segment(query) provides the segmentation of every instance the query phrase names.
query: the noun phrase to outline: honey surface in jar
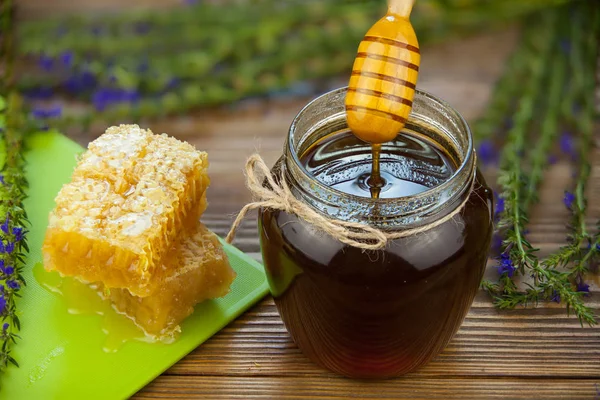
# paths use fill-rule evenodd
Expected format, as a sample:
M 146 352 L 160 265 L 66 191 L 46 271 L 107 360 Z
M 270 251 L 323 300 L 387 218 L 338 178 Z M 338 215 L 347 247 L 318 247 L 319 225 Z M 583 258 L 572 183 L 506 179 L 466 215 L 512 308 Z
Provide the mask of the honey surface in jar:
M 396 198 L 415 195 L 443 182 L 451 176 L 455 168 L 451 161 L 445 153 L 430 142 L 404 131 L 393 140 L 380 146 L 381 152 L 379 161 L 381 178 L 384 183 L 380 188 L 380 198 Z M 370 146 L 353 136 L 348 130 L 344 129 L 333 133 L 316 142 L 305 151 L 302 161 L 307 171 L 318 180 L 330 187 L 352 195 L 364 197 L 372 197 L 372 187 L 368 184 L 372 176 L 371 172 L 372 156 Z M 341 164 L 347 168 L 339 168 Z

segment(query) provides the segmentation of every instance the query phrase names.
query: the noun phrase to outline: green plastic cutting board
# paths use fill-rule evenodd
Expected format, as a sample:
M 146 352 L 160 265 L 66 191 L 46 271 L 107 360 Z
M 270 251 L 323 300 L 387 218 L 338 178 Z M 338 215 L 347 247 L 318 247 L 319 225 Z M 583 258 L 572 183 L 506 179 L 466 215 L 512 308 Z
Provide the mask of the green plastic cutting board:
M 62 185 L 69 180 L 75 163 L 76 154 L 83 150 L 79 145 L 57 133 L 45 133 L 34 135 L 28 143 L 27 174 L 30 186 L 26 209 L 32 225 L 28 238 L 30 249 L 25 275 L 27 286 L 21 291 L 23 298 L 17 303 L 21 314 L 21 339 L 14 348 L 13 355 L 19 362 L 20 368 L 10 366 L 0 377 L 0 398 L 25 400 L 60 399 L 119 399 L 129 397 L 230 322 L 267 293 L 268 285 L 261 265 L 232 246 L 224 245 L 230 261 L 237 274 L 230 293 L 224 298 L 205 302 L 196 306 L 194 314 L 183 322 L 181 335 L 175 343 L 170 344 L 129 341 L 113 354 L 102 350 L 107 336 L 101 331 L 102 315 L 70 315 L 63 300 L 40 286 L 32 274 L 32 268 L 41 261 L 41 247 L 49 213 L 54 206 L 54 198 Z

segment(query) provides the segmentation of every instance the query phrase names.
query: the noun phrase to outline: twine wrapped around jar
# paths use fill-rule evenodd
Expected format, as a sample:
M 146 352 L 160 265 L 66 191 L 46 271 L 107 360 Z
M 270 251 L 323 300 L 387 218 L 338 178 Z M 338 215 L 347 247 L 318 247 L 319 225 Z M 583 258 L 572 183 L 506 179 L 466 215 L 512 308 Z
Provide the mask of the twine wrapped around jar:
M 226 238 L 226 243 L 231 243 L 235 236 L 236 232 L 247 213 L 255 209 L 266 208 L 283 211 L 290 214 L 294 214 L 319 229 L 323 232 L 345 244 L 365 250 L 378 250 L 384 248 L 390 240 L 415 235 L 432 229 L 450 220 L 460 213 L 469 199 L 466 195 L 461 204 L 445 216 L 428 224 L 395 232 L 386 232 L 362 223 L 344 221 L 330 218 L 318 212 L 309 205 L 295 198 L 283 176 L 276 182 L 269 169 L 259 154 L 253 154 L 247 161 L 245 166 L 246 184 L 253 196 L 254 201 L 245 205 L 238 214 Z M 472 190 L 475 180 L 474 178 L 469 189 Z M 269 186 L 263 185 L 265 178 Z

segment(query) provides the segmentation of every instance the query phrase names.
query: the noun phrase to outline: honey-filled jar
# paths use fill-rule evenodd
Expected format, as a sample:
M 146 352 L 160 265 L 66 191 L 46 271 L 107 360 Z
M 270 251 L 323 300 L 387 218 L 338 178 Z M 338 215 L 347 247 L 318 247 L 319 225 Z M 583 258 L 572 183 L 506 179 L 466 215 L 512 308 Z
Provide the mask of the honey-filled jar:
M 373 198 L 369 183 L 372 153 L 370 144 L 360 141 L 347 129 L 344 105 L 346 89 L 342 88 L 318 97 L 302 109 L 292 122 L 282 155 L 271 171 L 275 180 L 284 179 L 292 196 L 320 215 L 333 220 L 360 223 L 377 229 L 391 236 L 383 249 L 370 250 L 343 243 L 298 213 L 262 208 L 259 213 L 259 228 L 264 266 L 278 311 L 293 340 L 306 356 L 319 365 L 343 375 L 358 378 L 383 378 L 401 375 L 420 367 L 441 352 L 459 328 L 472 303 L 484 271 L 493 228 L 492 219 L 493 195 L 477 167 L 471 132 L 465 120 L 446 103 L 425 92 L 416 91 L 411 114 L 405 127 L 394 140 L 383 144 L 380 153 L 380 173 L 383 180 L 377 198 Z M 393 234 L 403 232 L 409 235 L 394 238 Z

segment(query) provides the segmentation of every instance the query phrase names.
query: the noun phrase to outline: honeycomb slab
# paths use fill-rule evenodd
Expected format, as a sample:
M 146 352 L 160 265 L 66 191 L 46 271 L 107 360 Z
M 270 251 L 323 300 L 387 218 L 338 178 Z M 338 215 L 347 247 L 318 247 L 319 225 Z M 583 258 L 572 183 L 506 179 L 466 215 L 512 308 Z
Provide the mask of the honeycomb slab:
M 141 297 L 148 296 L 157 290 L 169 274 L 163 259 L 178 237 L 178 232 L 194 230 L 197 221 L 206 207 L 205 191 L 209 183 L 207 153 L 198 151 L 189 144 L 164 135 L 156 135 L 133 124 L 110 128 L 101 136 L 90 144 L 88 150 L 80 159 L 70 182 L 63 187 L 56 198 L 56 207 L 51 213 L 43 247 L 44 265 L 47 270 L 58 270 L 62 275 L 75 276 L 86 282 L 100 282 L 107 288 L 127 289 L 131 294 Z
M 116 289 L 104 290 L 100 284 L 97 292 L 104 298 L 110 300 L 116 310 L 128 316 L 149 335 L 160 337 L 170 336 L 179 330 L 179 324 L 193 312 L 193 308 L 196 304 L 208 299 L 223 297 L 229 292 L 230 286 L 236 275 L 230 265 L 217 237 L 199 222 L 194 229 L 179 240 L 177 244 L 172 246 L 169 252 L 170 256 L 166 260 L 165 267 L 168 272 L 160 287 L 150 295 L 146 297 L 133 296 L 127 289 Z

